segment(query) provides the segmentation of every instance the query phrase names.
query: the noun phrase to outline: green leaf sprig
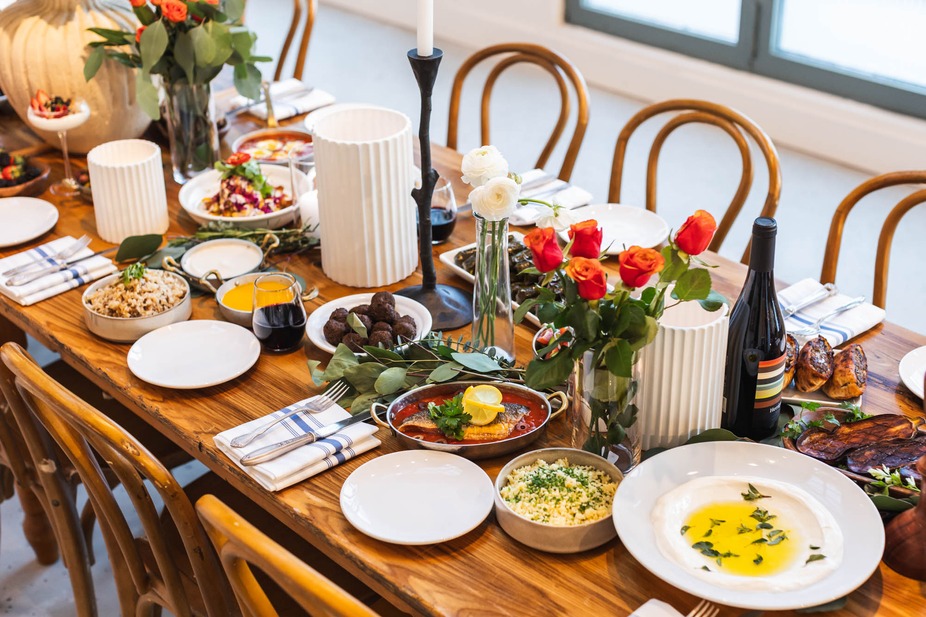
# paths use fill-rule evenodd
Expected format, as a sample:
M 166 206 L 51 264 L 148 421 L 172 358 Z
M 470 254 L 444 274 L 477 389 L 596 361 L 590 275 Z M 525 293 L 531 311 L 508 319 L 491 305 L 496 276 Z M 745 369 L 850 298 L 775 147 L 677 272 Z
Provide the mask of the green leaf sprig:
M 902 487 L 913 491 L 919 493 L 920 489 L 913 478 L 903 478 L 900 473 L 899 469 L 892 470 L 883 464 L 881 468 L 870 468 L 868 472 L 875 480 L 869 485 L 881 489 L 880 494 L 888 496 L 890 487 Z
M 431 418 L 436 424 L 439 430 L 447 437 L 458 441 L 463 439 L 466 424 L 469 423 L 472 418 L 470 414 L 465 413 L 462 402 L 463 394 L 461 393 L 439 405 L 432 402 L 428 404 L 428 411 Z
M 147 269 L 146 265 L 141 262 L 137 262 L 131 265 L 130 265 L 123 270 L 121 274 L 121 280 L 124 286 L 128 286 L 135 280 L 139 280 L 143 278 Z
M 242 164 L 236 165 L 231 165 L 224 161 L 215 161 L 214 168 L 222 173 L 222 178 L 225 179 L 235 176 L 239 176 L 248 180 L 257 191 L 261 193 L 262 197 L 266 198 L 271 195 L 274 189 L 272 185 L 268 182 L 267 177 L 262 174 L 259 164 L 253 159 Z

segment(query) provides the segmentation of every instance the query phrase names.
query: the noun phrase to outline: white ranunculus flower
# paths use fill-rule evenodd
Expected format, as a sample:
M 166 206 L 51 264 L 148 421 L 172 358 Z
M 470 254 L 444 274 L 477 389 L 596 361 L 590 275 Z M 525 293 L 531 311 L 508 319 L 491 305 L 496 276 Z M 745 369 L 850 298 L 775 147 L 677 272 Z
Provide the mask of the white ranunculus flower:
M 540 211 L 540 215 L 534 224 L 540 228 L 551 227 L 559 233 L 566 230 L 577 221 L 571 211 L 561 207 L 554 209 L 547 206 L 539 206 Z
M 514 211 L 517 205 L 520 191 L 520 185 L 508 177 L 495 177 L 482 186 L 477 187 L 470 193 L 469 197 L 474 213 L 489 221 L 499 221 L 509 217 Z
M 493 178 L 506 177 L 509 170 L 508 163 L 495 146 L 487 145 L 472 150 L 464 156 L 461 168 L 463 175 L 462 180 L 474 187 L 479 187 L 484 185 Z

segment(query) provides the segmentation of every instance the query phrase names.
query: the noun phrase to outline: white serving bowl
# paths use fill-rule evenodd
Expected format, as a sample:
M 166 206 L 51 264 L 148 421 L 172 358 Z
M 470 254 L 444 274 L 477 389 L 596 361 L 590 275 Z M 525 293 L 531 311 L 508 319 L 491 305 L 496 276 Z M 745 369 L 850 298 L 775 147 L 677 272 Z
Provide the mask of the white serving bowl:
M 551 463 L 566 457 L 571 465 L 583 465 L 598 469 L 608 474 L 618 485 L 623 479 L 623 474 L 616 467 L 597 455 L 581 450 L 569 448 L 548 448 L 525 453 L 517 457 L 504 466 L 498 475 L 495 484 L 495 510 L 498 523 L 506 533 L 516 540 L 528 546 L 547 552 L 564 554 L 581 552 L 595 548 L 613 539 L 617 534 L 610 514 L 596 521 L 574 526 L 561 526 L 532 521 L 512 511 L 501 497 L 500 492 L 505 485 L 509 474 L 515 469 L 530 465 L 539 459 Z
M 201 208 L 203 200 L 213 196 L 219 191 L 221 172 L 213 169 L 198 175 L 183 185 L 179 192 L 179 200 L 183 209 L 198 223 L 203 224 L 214 221 L 229 222 L 244 228 L 253 228 L 264 227 L 274 229 L 293 223 L 298 214 L 298 207 L 294 198 L 294 204 L 277 212 L 245 217 L 227 217 L 210 214 Z M 261 173 L 265 175 L 272 186 L 283 186 L 286 194 L 294 196 L 289 166 L 260 164 Z M 304 183 L 304 186 L 310 186 L 309 177 L 297 170 L 293 170 L 297 177 L 297 183 Z
M 311 134 L 302 129 L 290 127 L 260 129 L 243 134 L 234 141 L 232 147 L 233 152 L 237 152 L 241 151 L 241 146 L 246 142 L 253 139 L 275 139 L 282 135 L 287 135 L 294 134 L 307 141 L 311 144 L 313 138 Z M 289 162 L 289 158 L 284 158 L 276 160 L 261 159 L 252 155 L 252 159 L 256 160 L 260 163 L 274 164 L 280 166 L 288 166 Z M 314 151 L 295 160 L 299 161 L 312 161 L 314 157 Z
M 170 324 L 185 321 L 190 318 L 192 311 L 191 293 L 187 281 L 174 273 L 166 273 L 181 281 L 186 291 L 185 297 L 175 306 L 159 314 L 145 317 L 125 318 L 104 316 L 91 310 L 87 303 L 87 297 L 97 290 L 119 279 L 122 274 L 117 272 L 92 283 L 82 295 L 82 304 L 86 323 L 89 330 L 101 338 L 115 342 L 134 342 L 149 332 Z

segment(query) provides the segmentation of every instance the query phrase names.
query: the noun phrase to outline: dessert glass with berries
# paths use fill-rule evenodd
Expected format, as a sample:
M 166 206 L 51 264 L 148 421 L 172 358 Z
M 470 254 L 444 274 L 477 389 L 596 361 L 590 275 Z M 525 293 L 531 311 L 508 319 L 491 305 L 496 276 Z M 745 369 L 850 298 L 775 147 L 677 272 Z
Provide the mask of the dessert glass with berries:
M 89 119 L 90 110 L 86 102 L 63 98 L 59 96 L 51 96 L 42 90 L 38 90 L 36 94 L 31 100 L 27 115 L 29 121 L 35 128 L 46 131 L 56 132 L 59 138 L 64 159 L 65 178 L 49 187 L 52 193 L 59 196 L 72 197 L 79 194 L 79 184 L 72 174 L 67 145 L 67 131 L 79 127 Z

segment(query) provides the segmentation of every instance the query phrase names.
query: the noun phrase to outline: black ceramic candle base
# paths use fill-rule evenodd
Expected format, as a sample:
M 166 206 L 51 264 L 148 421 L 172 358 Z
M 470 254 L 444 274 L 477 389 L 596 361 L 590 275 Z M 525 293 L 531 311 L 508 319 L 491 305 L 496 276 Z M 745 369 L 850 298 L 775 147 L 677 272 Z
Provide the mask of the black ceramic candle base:
M 396 294 L 411 298 L 426 307 L 432 318 L 432 330 L 442 332 L 460 328 L 471 323 L 473 315 L 472 306 L 472 295 L 468 292 L 453 286 L 438 284 L 429 289 L 422 285 L 414 286 L 397 291 Z

